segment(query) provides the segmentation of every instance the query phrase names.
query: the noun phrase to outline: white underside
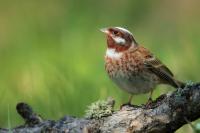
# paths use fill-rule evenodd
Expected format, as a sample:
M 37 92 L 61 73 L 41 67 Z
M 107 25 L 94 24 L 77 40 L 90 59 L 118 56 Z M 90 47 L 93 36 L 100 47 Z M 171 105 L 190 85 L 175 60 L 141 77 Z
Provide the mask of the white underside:
M 120 87 L 123 91 L 124 90 L 132 94 L 147 93 L 151 91 L 151 90 L 155 88 L 155 82 L 153 82 L 149 81 L 149 79 L 139 76 L 134 76 L 130 78 L 129 76 L 129 78 L 125 77 L 121 76 L 123 77 L 116 77 L 111 79 L 118 85 L 119 89 Z

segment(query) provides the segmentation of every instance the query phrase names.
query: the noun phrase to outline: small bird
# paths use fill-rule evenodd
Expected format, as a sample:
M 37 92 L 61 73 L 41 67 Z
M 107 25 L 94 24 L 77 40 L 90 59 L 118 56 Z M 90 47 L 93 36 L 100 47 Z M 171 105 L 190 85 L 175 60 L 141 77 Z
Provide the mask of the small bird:
M 107 42 L 107 48 L 105 58 L 105 68 L 109 76 L 117 85 L 120 88 L 131 94 L 129 100 L 127 104 L 131 104 L 131 101 L 134 94 L 139 94 L 151 92 L 149 98 L 147 104 L 153 100 L 151 99 L 153 91 L 157 85 L 162 84 L 166 84 L 174 87 L 175 88 L 181 88 L 185 86 L 185 84 L 175 79 L 173 74 L 166 65 L 165 65 L 157 58 L 147 49 L 139 45 L 134 38 L 132 33 L 126 29 L 121 27 L 110 27 L 108 28 L 104 28 L 100 30 L 106 34 Z

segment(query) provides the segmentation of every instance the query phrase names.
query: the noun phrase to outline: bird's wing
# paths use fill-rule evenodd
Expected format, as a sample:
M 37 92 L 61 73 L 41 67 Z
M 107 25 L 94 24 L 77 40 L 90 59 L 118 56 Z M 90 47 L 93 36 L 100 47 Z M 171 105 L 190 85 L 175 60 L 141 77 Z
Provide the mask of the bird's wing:
M 173 73 L 162 63 L 161 62 L 161 61 L 154 57 L 147 59 L 146 60 L 144 63 L 147 69 L 149 70 L 160 78 L 163 82 L 171 85 L 175 87 L 179 87 L 179 86 L 176 81 L 173 77 Z
M 172 77 L 175 76 L 173 74 L 166 65 L 165 65 L 158 59 L 154 57 L 153 57 L 146 59 L 144 63 L 149 66 L 150 66 L 151 69 L 151 67 L 156 68 L 168 75 Z
M 173 74 L 166 65 L 165 65 L 151 53 L 151 52 L 144 48 L 140 48 L 142 49 L 141 52 L 143 53 L 147 53 L 145 54 L 144 55 L 144 66 L 150 71 L 160 78 L 163 83 L 166 83 L 171 85 L 175 87 L 178 87 L 178 85 L 175 79 L 173 78 L 174 76 Z

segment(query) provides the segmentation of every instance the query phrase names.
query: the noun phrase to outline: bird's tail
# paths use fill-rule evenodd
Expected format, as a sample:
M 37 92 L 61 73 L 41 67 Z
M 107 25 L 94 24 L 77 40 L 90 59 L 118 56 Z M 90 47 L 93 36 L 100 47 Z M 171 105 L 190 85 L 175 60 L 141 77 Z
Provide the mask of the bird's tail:
M 176 86 L 173 87 L 178 88 L 184 88 L 186 85 L 187 84 L 181 81 L 177 80 L 176 81 Z

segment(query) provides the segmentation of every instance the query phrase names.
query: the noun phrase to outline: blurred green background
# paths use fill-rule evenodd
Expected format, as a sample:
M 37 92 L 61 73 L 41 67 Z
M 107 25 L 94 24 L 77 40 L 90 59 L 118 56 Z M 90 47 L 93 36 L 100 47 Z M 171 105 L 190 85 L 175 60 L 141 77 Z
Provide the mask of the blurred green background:
M 0 127 L 8 127 L 8 122 L 13 127 L 24 122 L 16 112 L 15 107 L 17 103 L 22 101 L 28 103 L 45 118 L 52 119 L 58 119 L 67 114 L 81 117 L 89 104 L 99 99 L 105 99 L 111 95 L 117 102 L 116 109 L 122 103 L 128 101 L 128 94 L 117 88 L 108 78 L 104 70 L 104 56 L 106 48 L 105 36 L 98 29 L 109 26 L 121 26 L 130 30 L 134 35 L 137 41 L 153 51 L 174 73 L 177 78 L 184 81 L 190 80 L 195 81 L 199 81 L 200 55 L 200 7 L 200 1 L 196 0 L 155 0 L 151 1 L 127 0 L 103 0 L 99 1 L 89 0 L 22 0 L 18 1 L 10 0 L 1 0 L 0 9 L 0 109 Z M 160 86 L 155 91 L 153 95 L 154 99 L 163 93 L 175 90 L 167 86 Z M 139 104 L 145 103 L 147 99 L 147 94 L 133 97 L 134 103 Z M 190 126 L 185 126 L 177 132 L 192 132 Z

